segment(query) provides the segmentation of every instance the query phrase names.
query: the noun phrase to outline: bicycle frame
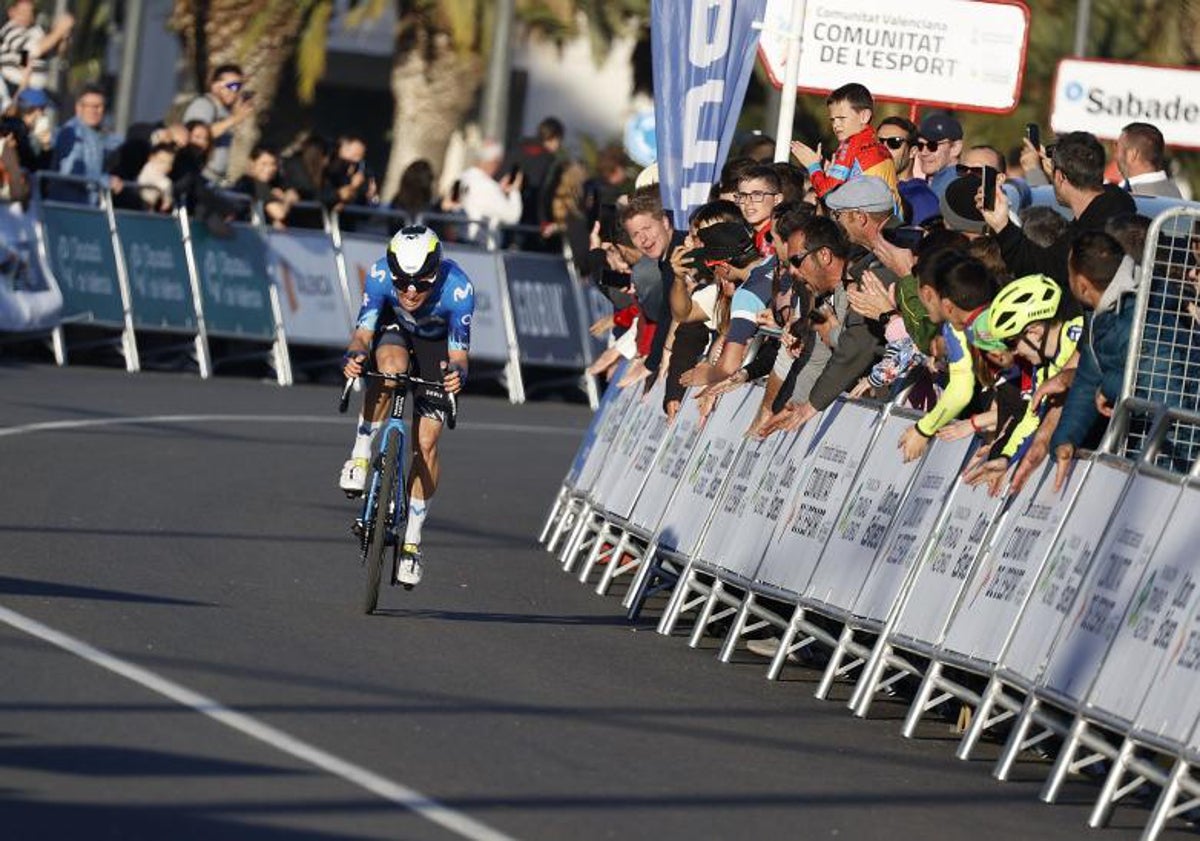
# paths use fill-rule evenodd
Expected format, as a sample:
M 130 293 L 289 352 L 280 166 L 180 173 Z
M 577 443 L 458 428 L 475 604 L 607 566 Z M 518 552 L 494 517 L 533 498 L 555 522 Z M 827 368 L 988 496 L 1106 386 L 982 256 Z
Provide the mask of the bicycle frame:
M 403 416 L 407 396 L 408 382 L 395 382 L 390 412 L 377 436 L 377 453 L 372 460 L 370 477 L 361 516 L 364 525 L 362 543 L 364 553 L 370 539 L 373 518 L 379 490 L 383 454 L 387 452 L 387 443 L 392 435 L 399 435 L 397 474 L 400 480 L 397 484 L 395 499 L 387 503 L 392 505 L 391 529 L 393 536 L 398 539 L 398 526 L 407 520 L 408 489 L 406 461 L 407 457 L 408 425 Z

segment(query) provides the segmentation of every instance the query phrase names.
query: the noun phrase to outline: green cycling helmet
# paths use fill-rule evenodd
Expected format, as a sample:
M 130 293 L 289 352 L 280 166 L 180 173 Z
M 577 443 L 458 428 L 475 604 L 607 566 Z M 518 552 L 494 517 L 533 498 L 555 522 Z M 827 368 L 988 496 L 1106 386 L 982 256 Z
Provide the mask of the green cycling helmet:
M 988 329 L 986 338 L 995 341 L 1003 341 L 1019 335 L 1032 323 L 1052 318 L 1057 311 L 1062 298 L 1062 288 L 1054 281 L 1041 273 L 1019 278 L 1007 285 L 997 294 L 988 310 Z

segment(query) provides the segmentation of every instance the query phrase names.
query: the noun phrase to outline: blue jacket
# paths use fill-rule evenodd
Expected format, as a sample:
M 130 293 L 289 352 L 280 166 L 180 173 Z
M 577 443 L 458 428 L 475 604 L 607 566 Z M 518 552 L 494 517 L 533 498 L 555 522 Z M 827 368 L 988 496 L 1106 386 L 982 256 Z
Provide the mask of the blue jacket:
M 1107 422 L 1095 406 L 1095 394 L 1099 390 L 1110 404 L 1115 405 L 1120 399 L 1128 355 L 1129 339 L 1133 328 L 1137 302 L 1136 269 L 1132 260 L 1126 257 L 1103 295 L 1094 313 L 1084 315 L 1088 323 L 1086 339 L 1079 346 L 1080 358 L 1073 383 L 1067 395 L 1063 413 L 1051 441 L 1051 449 L 1063 443 L 1071 443 L 1078 448 L 1092 444 L 1103 432 Z

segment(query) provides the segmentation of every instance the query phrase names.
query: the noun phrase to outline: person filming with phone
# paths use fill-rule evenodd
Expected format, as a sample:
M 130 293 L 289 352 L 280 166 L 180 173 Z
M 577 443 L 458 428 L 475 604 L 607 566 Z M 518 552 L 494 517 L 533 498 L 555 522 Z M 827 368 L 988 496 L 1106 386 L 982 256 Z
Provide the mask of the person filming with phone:
M 213 184 L 223 187 L 228 186 L 229 157 L 235 130 L 255 113 L 253 91 L 247 89 L 243 73 L 237 64 L 223 64 L 214 69 L 211 77 L 210 88 L 207 93 L 192 100 L 183 114 L 182 122 L 200 121 L 210 125 L 212 133 L 213 147 L 204 171 L 204 177 Z
M 495 140 L 485 140 L 476 151 L 474 164 L 463 172 L 460 178 L 462 207 L 469 220 L 476 221 L 489 220 L 499 224 L 511 225 L 519 222 L 523 211 L 522 189 L 524 177 L 519 167 L 511 168 L 499 178 L 504 157 L 503 147 Z M 486 229 L 473 224 L 468 231 L 468 238 L 481 243 L 486 240 Z

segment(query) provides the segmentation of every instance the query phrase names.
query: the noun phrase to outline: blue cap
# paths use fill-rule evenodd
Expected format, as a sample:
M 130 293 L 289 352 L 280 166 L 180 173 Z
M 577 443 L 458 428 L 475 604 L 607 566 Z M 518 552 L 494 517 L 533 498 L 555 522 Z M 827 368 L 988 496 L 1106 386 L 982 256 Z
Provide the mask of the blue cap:
M 45 108 L 49 106 L 50 100 L 44 90 L 37 88 L 28 88 L 19 92 L 16 98 L 19 106 L 25 108 L 31 109 L 36 108 Z

